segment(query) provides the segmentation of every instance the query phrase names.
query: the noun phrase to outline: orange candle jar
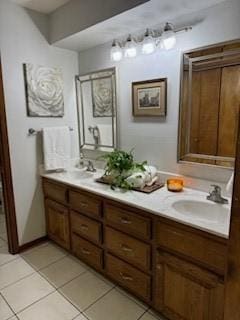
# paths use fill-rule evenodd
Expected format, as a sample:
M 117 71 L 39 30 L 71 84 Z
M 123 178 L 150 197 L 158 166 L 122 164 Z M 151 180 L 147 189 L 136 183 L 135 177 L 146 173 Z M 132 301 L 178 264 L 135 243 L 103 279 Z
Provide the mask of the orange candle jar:
M 167 180 L 167 187 L 169 191 L 175 192 L 179 192 L 183 190 L 183 180 L 181 179 L 176 178 L 172 178 Z

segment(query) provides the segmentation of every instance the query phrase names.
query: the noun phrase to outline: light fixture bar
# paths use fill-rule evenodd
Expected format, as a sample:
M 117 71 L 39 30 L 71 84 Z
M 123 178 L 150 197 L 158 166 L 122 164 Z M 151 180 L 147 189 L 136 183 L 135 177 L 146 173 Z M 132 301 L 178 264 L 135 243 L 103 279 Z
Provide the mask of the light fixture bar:
M 124 58 L 132 58 L 136 57 L 138 52 L 137 47 L 139 45 L 141 45 L 141 53 L 146 55 L 155 52 L 158 47 L 158 44 L 160 44 L 160 47 L 166 50 L 172 49 L 176 44 L 177 39 L 176 38 L 176 34 L 182 32 L 187 32 L 192 30 L 192 26 L 186 26 L 181 28 L 175 29 L 173 24 L 169 22 L 166 22 L 162 30 L 152 30 L 147 28 L 144 34 L 136 39 L 130 34 L 126 40 L 122 41 L 114 40 L 112 44 L 111 53 L 111 60 L 115 62 L 121 61 Z

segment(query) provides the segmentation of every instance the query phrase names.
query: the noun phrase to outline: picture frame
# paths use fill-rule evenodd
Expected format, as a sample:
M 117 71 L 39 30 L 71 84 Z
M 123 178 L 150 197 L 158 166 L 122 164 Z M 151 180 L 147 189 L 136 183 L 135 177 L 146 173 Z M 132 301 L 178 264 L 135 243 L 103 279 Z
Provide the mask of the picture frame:
M 167 78 L 160 78 L 162 79 L 157 79 L 135 82 L 132 83 L 132 112 L 134 117 L 165 117 L 167 114 Z

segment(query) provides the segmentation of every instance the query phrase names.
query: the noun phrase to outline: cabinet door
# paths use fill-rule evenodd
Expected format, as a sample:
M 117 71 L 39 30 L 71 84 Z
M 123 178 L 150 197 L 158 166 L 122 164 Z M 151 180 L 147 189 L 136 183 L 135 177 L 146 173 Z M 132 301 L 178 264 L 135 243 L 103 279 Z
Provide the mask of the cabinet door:
M 214 274 L 203 269 L 197 266 L 175 257 L 165 252 L 162 252 L 158 254 L 157 260 L 155 300 L 155 307 L 170 319 L 175 320 L 222 320 L 223 316 L 224 286 L 219 277 Z
M 57 243 L 61 246 L 67 249 L 71 248 L 70 247 L 70 235 L 69 224 L 68 209 L 65 207 L 51 200 L 47 199 L 45 201 L 46 213 L 47 227 L 48 237 Z

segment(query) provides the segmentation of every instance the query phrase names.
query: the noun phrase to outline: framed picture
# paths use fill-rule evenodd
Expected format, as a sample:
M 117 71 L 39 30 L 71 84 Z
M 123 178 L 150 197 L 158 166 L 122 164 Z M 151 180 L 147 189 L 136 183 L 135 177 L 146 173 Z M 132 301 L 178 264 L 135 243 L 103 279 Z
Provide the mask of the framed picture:
M 167 112 L 167 81 L 166 77 L 161 79 L 157 79 L 138 82 L 132 82 L 132 94 L 133 112 L 133 116 L 138 117 L 165 117 Z
M 60 68 L 54 67 L 45 67 L 28 63 L 23 65 L 24 71 L 25 85 L 26 91 L 27 111 L 27 115 L 31 117 L 64 117 L 64 108 L 63 85 L 63 81 L 62 72 Z

